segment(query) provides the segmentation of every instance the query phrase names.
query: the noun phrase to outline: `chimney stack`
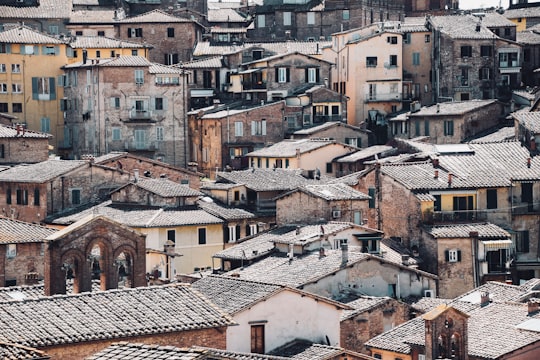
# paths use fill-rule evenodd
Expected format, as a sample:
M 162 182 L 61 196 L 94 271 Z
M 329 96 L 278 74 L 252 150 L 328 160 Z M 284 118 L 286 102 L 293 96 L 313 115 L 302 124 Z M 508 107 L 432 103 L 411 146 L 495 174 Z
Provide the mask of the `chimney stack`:
M 527 167 L 530 168 L 531 166 L 531 160 L 530 156 L 527 160 Z
M 432 160 L 432 164 L 434 168 L 437 167 L 439 167 L 439 159 L 437 158 L 433 158 Z
M 434 170 L 434 178 L 437 179 L 439 175 L 439 171 L 438 170 Z
M 401 256 L 402 260 L 402 264 L 406 266 L 410 265 L 409 264 L 409 257 L 411 257 L 407 254 L 402 254 Z
M 449 173 L 448 176 L 448 186 L 451 186 L 452 184 L 452 177 L 453 177 L 452 173 Z
M 539 304 L 537 299 L 529 299 L 527 303 L 528 315 L 531 316 L 536 314 L 540 309 Z
M 343 244 L 341 245 L 342 255 L 342 260 L 341 264 L 342 266 L 346 266 L 348 262 L 348 244 Z
M 480 306 L 483 307 L 489 305 L 490 301 L 490 299 L 489 292 L 485 291 L 484 291 L 480 293 Z
M 534 137 L 533 135 L 530 139 L 530 150 L 532 151 L 536 151 L 536 142 Z
M 138 182 L 139 180 L 139 169 L 135 169 L 133 170 L 134 174 L 134 182 Z

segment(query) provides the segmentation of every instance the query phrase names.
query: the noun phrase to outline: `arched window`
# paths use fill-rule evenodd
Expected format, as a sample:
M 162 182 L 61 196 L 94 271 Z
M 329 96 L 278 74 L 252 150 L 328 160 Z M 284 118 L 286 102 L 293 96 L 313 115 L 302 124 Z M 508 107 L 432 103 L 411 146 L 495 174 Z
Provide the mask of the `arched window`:
M 453 333 L 450 340 L 450 357 L 454 359 L 461 359 L 460 347 L 460 343 L 461 339 L 460 340 L 460 335 L 456 333 Z

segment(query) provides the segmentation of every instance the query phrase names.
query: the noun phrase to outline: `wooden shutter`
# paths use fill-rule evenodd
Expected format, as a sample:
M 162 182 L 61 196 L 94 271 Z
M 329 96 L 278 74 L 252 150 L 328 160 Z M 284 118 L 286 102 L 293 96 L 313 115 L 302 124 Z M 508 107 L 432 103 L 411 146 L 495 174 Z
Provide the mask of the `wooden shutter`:
M 265 349 L 264 348 L 264 325 L 252 325 L 251 328 L 251 351 L 252 353 L 256 353 L 263 354 Z

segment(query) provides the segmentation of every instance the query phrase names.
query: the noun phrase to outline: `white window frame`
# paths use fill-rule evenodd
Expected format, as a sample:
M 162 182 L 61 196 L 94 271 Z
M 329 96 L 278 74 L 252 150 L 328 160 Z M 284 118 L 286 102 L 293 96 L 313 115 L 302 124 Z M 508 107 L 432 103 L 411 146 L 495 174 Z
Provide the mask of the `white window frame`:
M 7 72 L 6 68 L 6 64 L 2 63 L 1 65 L 0 63 L 0 73 L 5 73 Z
M 263 136 L 267 134 L 266 129 L 266 120 L 263 120 L 259 121 L 253 121 L 251 122 L 252 130 L 252 135 L 259 136 Z
M 228 226 L 229 242 L 236 242 L 238 238 L 237 237 L 236 230 L 236 226 L 234 225 L 230 225 Z
M 113 141 L 118 141 L 122 140 L 121 135 L 121 128 L 119 127 L 112 127 L 111 136 Z
M 236 137 L 240 137 L 243 136 L 243 122 L 236 122 L 234 123 L 235 131 L 235 135 Z
M 315 25 L 315 12 L 307 12 L 306 19 L 307 25 Z
M 348 240 L 347 238 L 343 238 L 341 239 L 334 239 L 334 249 L 341 249 L 342 245 L 347 244 L 348 244 Z
M 134 70 L 135 82 L 137 84 L 144 84 L 144 70 L 136 69 L 138 70 Z
M 8 259 L 12 259 L 16 257 L 17 253 L 17 245 L 15 244 L 7 244 L 6 249 L 6 256 Z
M 21 73 L 21 71 L 20 64 L 11 64 L 11 72 L 14 73 Z
M 0 93 L 6 93 L 8 92 L 7 88 L 8 89 L 7 83 L 0 83 Z
M 449 262 L 458 262 L 458 249 L 450 249 L 449 251 L 448 249 L 448 254 Z
M 287 68 L 283 67 L 279 67 L 278 70 L 278 83 L 286 83 L 287 81 Z
M 156 126 L 156 140 L 159 141 L 163 141 L 164 139 L 164 128 L 162 126 L 158 126 L 157 128 Z
M 12 83 L 12 93 L 18 94 L 22 93 L 22 84 L 18 83 Z
M 253 235 L 257 234 L 258 232 L 258 228 L 257 224 L 249 224 L 250 230 L 250 234 Z
M 292 24 L 292 12 L 287 11 L 283 13 L 283 25 L 286 26 L 291 26 Z
M 307 82 L 310 83 L 315 83 L 317 82 L 317 78 L 316 74 L 317 74 L 316 68 L 308 68 L 307 71 L 308 77 Z

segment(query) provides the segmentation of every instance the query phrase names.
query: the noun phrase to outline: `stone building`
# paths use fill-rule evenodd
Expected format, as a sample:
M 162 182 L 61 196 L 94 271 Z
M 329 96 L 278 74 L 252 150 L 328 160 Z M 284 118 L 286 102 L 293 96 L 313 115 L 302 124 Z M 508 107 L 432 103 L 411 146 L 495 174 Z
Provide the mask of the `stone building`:
M 290 136 L 291 139 L 327 139 L 334 140 L 337 142 L 353 146 L 359 148 L 364 148 L 369 146 L 369 141 L 370 131 L 346 124 L 345 122 L 337 121 L 329 121 L 319 125 L 295 131 Z
M 43 279 L 44 271 L 44 261 L 45 239 L 50 235 L 56 232 L 56 230 L 30 223 L 27 223 L 5 217 L 0 217 L 0 237 L 2 240 L 0 243 L 0 285 L 3 286 L 29 285 L 34 284 Z
M 66 87 L 66 117 L 65 122 L 70 141 L 66 146 L 70 148 L 71 157 L 79 158 L 86 154 L 98 156 L 114 151 L 126 151 L 178 166 L 187 167 L 188 148 L 186 143 L 187 135 L 187 124 L 185 120 L 185 74 L 183 70 L 153 63 L 142 57 L 136 55 L 105 59 L 86 59 L 82 62 L 64 66 L 65 75 L 68 80 Z
M 281 41 L 292 40 L 312 41 L 322 39 L 328 39 L 334 33 L 364 26 L 377 22 L 392 20 L 401 20 L 404 15 L 404 6 L 402 1 L 388 0 L 373 2 L 346 2 L 338 0 L 315 1 L 301 0 L 292 2 L 281 0 L 265 0 L 262 5 L 256 5 L 252 10 L 254 28 L 248 30 L 248 38 L 256 40 L 267 40 L 270 33 L 273 40 Z
M 50 134 L 28 130 L 23 126 L 19 125 L 11 126 L 0 125 L 0 164 L 35 163 L 48 160 L 49 154 L 49 142 Z

